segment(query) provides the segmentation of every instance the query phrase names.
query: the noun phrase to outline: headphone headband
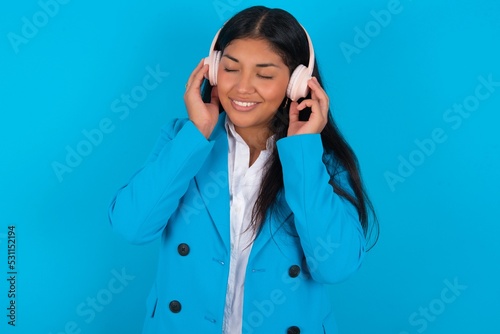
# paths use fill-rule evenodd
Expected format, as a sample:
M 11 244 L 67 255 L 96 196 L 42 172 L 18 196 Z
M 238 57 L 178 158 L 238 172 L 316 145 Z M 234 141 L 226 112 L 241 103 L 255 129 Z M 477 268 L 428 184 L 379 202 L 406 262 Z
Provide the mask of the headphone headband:
M 309 52 L 310 52 L 308 68 L 310 71 L 311 76 L 314 68 L 315 57 L 315 54 L 312 41 L 306 29 L 301 25 L 307 37 L 309 48 Z

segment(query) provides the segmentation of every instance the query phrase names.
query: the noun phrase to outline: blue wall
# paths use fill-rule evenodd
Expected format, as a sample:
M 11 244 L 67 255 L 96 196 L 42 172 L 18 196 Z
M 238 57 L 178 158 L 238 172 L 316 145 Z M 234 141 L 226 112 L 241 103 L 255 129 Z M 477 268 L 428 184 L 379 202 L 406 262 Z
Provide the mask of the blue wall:
M 6 315 L 10 304 L 7 260 L 8 226 L 15 225 L 16 249 L 16 328 L 7 325 L 8 317 L 1 315 L 1 333 L 138 333 L 142 324 L 145 297 L 153 280 L 159 243 L 133 247 L 112 234 L 107 219 L 107 207 L 115 191 L 139 168 L 151 150 L 162 124 L 172 117 L 186 117 L 182 96 L 187 78 L 200 59 L 206 56 L 215 31 L 234 13 L 258 2 L 247 0 L 191 1 L 102 1 L 34 0 L 5 3 L 0 13 L 0 142 L 2 153 L 0 168 L 0 307 Z M 500 121 L 500 3 L 495 0 L 471 1 L 390 0 L 322 2 L 316 0 L 303 2 L 263 1 L 259 4 L 287 9 L 301 21 L 313 39 L 336 119 L 360 158 L 364 178 L 380 218 L 381 234 L 378 245 L 369 253 L 362 268 L 351 279 L 330 289 L 342 334 L 377 333 L 500 333 L 500 288 L 498 282 L 500 220 L 496 211 L 500 197 L 498 125 Z

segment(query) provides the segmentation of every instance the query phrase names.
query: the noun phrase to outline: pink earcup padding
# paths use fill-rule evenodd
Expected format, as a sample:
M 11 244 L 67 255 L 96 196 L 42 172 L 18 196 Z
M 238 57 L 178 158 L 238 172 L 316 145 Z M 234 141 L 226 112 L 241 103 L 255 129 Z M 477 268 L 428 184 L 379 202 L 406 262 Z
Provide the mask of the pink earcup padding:
M 221 57 L 221 51 L 212 51 L 209 56 L 205 58 L 204 63 L 209 65 L 209 71 L 208 75 L 211 86 L 216 86 L 217 84 L 217 76 L 218 68 Z
M 307 86 L 308 81 L 311 77 L 310 70 L 305 66 L 301 64 L 294 71 L 290 79 L 289 84 L 287 88 L 287 95 L 292 101 L 296 101 L 300 98 L 306 97 L 309 91 L 308 84 Z

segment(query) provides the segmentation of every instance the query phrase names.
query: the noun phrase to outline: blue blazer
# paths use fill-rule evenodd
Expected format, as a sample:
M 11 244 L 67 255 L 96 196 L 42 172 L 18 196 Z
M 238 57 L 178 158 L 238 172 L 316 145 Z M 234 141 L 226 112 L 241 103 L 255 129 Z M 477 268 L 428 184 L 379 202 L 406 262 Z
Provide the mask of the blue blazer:
M 226 113 L 222 112 L 208 141 L 188 118 L 176 118 L 162 128 L 161 136 L 147 161 L 116 194 L 109 207 L 109 218 L 114 230 L 128 241 L 138 245 L 162 237 L 156 281 L 147 299 L 147 311 L 143 334 L 186 333 L 221 334 L 230 258 L 230 234 L 228 172 L 228 141 L 224 124 Z M 252 247 L 246 271 L 243 312 L 243 334 L 302 334 L 337 333 L 327 285 L 342 281 L 358 269 L 364 255 L 366 242 L 356 210 L 350 203 L 336 194 L 329 182 L 330 176 L 338 169 L 331 157 L 325 155 L 319 134 L 302 134 L 279 139 L 276 144 L 283 171 L 284 189 L 278 195 L 277 200 L 282 206 L 281 215 L 267 214 L 265 222 Z M 348 188 L 344 170 L 335 176 L 338 181 Z

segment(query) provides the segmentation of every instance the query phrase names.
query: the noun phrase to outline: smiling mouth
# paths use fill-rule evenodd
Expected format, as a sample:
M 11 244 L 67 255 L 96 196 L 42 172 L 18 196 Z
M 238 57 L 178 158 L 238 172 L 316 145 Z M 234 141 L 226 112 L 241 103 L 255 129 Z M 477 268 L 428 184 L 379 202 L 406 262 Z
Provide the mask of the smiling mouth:
M 257 102 L 242 101 L 234 100 L 231 99 L 231 102 L 234 109 L 238 111 L 250 111 L 254 109 L 259 103 Z
M 239 106 L 244 107 L 251 107 L 257 104 L 257 102 L 246 102 L 234 100 L 232 100 L 233 103 Z

